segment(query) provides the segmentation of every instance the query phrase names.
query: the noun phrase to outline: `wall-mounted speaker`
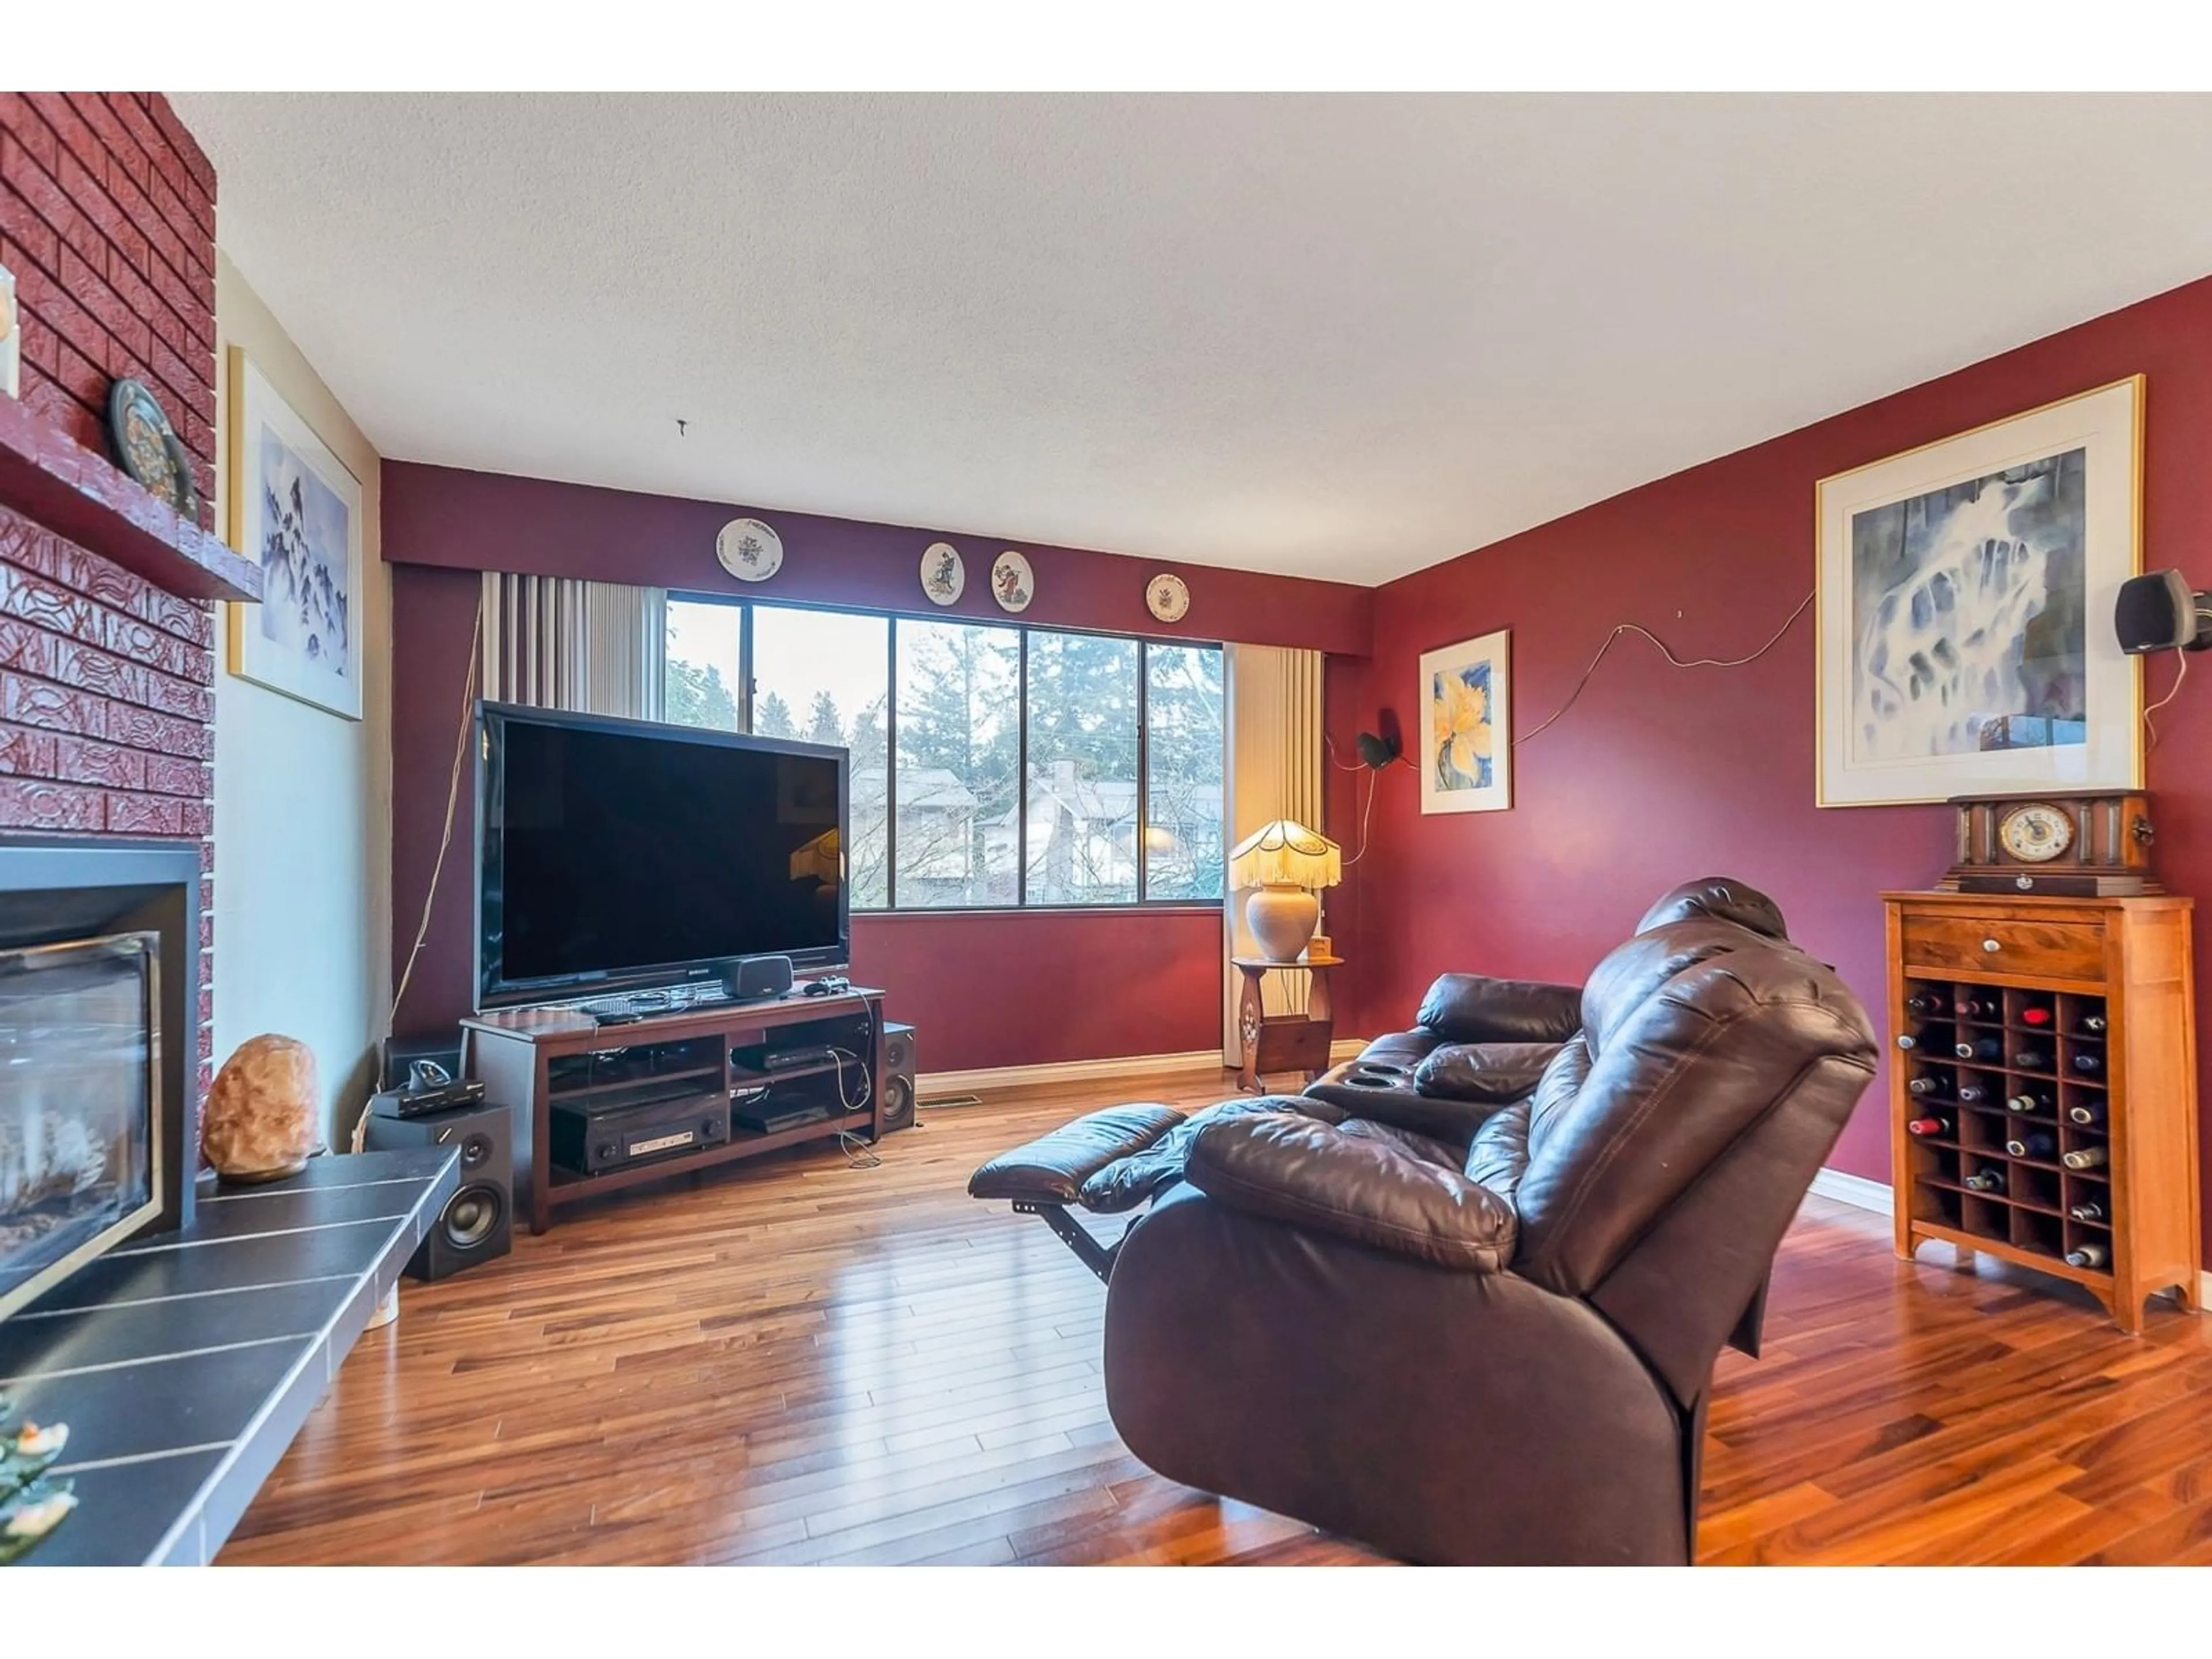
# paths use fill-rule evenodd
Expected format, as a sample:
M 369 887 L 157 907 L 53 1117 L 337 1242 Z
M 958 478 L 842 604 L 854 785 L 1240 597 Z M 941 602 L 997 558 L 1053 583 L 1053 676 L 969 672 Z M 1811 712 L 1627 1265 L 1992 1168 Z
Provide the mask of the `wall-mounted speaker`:
M 440 1279 L 510 1253 L 512 1237 L 513 1139 L 511 1112 L 504 1106 L 489 1106 L 404 1119 L 373 1115 L 368 1119 L 367 1147 L 370 1150 L 397 1150 L 437 1146 L 452 1146 L 460 1152 L 459 1182 L 405 1269 L 410 1276 L 427 1281 Z
M 2203 650 L 2212 646 L 2212 594 L 2195 591 L 2181 572 L 2169 569 L 2134 577 L 2121 584 L 2116 605 L 2115 627 L 2123 651 L 2136 655 L 2169 649 Z
M 884 1133 L 913 1127 L 915 1118 L 917 1075 L 915 1032 L 912 1025 L 886 1022 L 884 1028 L 884 1091 L 879 1110 L 879 1125 Z

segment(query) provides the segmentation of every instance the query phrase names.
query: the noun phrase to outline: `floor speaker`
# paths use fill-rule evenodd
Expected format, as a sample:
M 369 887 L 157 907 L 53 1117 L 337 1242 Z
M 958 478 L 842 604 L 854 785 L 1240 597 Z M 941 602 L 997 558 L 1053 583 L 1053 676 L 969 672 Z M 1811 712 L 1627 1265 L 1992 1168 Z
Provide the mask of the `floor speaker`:
M 427 1281 L 441 1279 L 507 1254 L 511 1249 L 513 1167 L 511 1112 L 503 1105 L 455 1110 L 404 1120 L 373 1115 L 368 1121 L 368 1150 L 398 1150 L 436 1146 L 456 1147 L 460 1155 L 459 1186 L 440 1212 L 406 1269 L 410 1276 Z
M 915 1033 L 914 1026 L 887 1022 L 884 1028 L 884 1096 L 879 1110 L 879 1124 L 883 1133 L 912 1127 L 915 1120 L 916 1086 L 917 1079 Z

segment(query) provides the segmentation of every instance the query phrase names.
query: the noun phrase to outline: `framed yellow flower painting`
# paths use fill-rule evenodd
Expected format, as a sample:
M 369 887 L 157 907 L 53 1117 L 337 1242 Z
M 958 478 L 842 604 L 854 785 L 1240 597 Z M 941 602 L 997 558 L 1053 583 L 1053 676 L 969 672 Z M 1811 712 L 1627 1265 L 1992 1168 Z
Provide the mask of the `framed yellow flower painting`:
M 1419 705 L 1422 709 L 1421 810 L 1425 814 L 1504 810 L 1510 806 L 1510 630 L 1501 630 L 1423 654 L 1419 662 Z

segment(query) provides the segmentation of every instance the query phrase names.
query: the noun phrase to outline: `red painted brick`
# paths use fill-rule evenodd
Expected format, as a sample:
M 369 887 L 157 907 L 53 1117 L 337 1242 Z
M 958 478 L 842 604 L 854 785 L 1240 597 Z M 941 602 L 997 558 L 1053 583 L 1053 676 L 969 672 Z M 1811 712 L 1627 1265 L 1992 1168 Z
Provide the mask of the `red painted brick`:
M 214 943 L 214 921 L 212 906 L 203 908 L 200 924 L 200 944 L 204 957 L 211 950 Z
M 61 739 L 52 733 L 28 728 L 0 726 L 0 774 L 53 779 L 58 775 L 57 757 Z
M 195 800 L 205 800 L 211 796 L 211 772 L 205 763 L 178 757 L 164 755 L 143 756 L 143 787 L 151 792 L 179 795 Z
M 71 395 L 34 368 L 25 371 L 21 384 L 23 404 L 61 429 L 77 447 L 97 453 L 104 448 L 105 440 L 101 422 L 95 412 L 76 400 Z
M 64 185 L 39 166 L 11 137 L 0 137 L 0 185 L 9 187 L 23 204 L 56 234 L 61 242 L 96 270 L 105 271 L 109 245 L 94 221 L 82 211 Z M 61 275 L 61 259 L 41 262 L 46 269 Z M 76 166 L 73 158 L 64 155 L 64 168 Z
M 149 262 L 149 241 L 104 186 L 74 155 L 64 155 L 58 183 L 81 213 L 95 226 L 112 251 L 106 269 L 112 283 L 118 276 L 118 265 L 143 276 Z
M 184 834 L 193 836 L 208 836 L 212 834 L 212 804 L 206 800 L 185 800 L 181 803 L 181 820 Z
M 211 1023 L 213 1018 L 212 988 L 204 985 L 200 993 L 198 1010 L 198 1018 L 203 1026 Z
M 28 95 L 20 92 L 0 93 L 0 131 L 11 135 L 51 173 L 58 164 L 59 147 L 58 140 L 35 110 Z
M 75 831 L 97 831 L 104 827 L 107 799 L 100 791 L 41 781 L 0 778 L 0 827 Z
M 212 311 L 212 276 L 202 274 L 182 240 L 170 228 L 150 202 L 143 186 L 125 176 L 111 175 L 108 191 L 158 257 L 157 263 L 193 284 L 194 294 L 204 282 L 210 295 L 206 306 Z
M 114 345 L 97 319 L 70 299 L 60 287 L 58 279 L 35 266 L 15 268 L 19 300 L 26 314 L 34 316 L 92 362 L 105 365 Z
M 0 618 L 0 667 L 42 678 L 50 678 L 54 635 L 24 621 Z
M 135 137 L 114 106 L 115 94 L 74 93 L 65 94 L 71 107 L 97 134 L 109 161 L 108 179 L 111 185 L 118 179 L 129 179 L 142 190 L 153 176 L 155 167 L 142 143 Z
M 175 837 L 187 833 L 184 826 L 184 809 L 187 804 L 174 798 L 129 793 L 110 793 L 106 797 L 104 828 L 115 834 Z
M 50 272 L 58 264 L 59 235 L 41 213 L 18 191 L 0 182 L 0 237 L 7 238 L 8 253 L 0 261 L 19 274 L 25 264 L 33 263 Z M 0 150 L 12 142 L 0 137 Z
M 35 111 L 60 141 L 63 149 L 91 171 L 94 178 L 104 183 L 108 169 L 107 150 L 99 137 L 71 106 L 66 94 L 34 92 L 26 94 Z
M 213 730 L 206 723 L 182 720 L 125 703 L 88 699 L 98 705 L 105 734 L 114 741 L 143 750 L 205 760 L 213 760 Z M 0 705 L 0 717 L 20 718 L 8 714 L 4 705 Z M 4 692 L 4 680 L 0 680 L 0 692 Z
M 166 178 L 156 176 L 147 192 L 160 216 L 188 248 L 196 249 L 204 244 L 212 248 L 215 235 L 212 207 L 181 194 Z
M 153 337 L 149 324 L 118 296 L 99 270 L 77 255 L 73 248 L 65 246 L 62 253 L 60 279 L 63 290 L 100 323 L 112 339 L 135 360 L 143 361 Z
M 217 191 L 217 175 L 213 165 L 184 123 L 177 117 L 164 94 L 149 93 L 140 95 L 155 122 L 184 165 L 198 188 L 212 202 Z
M 64 781 L 121 790 L 141 791 L 145 787 L 147 757 L 138 752 L 76 737 L 57 738 L 58 775 Z
M 94 736 L 106 735 L 111 714 L 121 715 L 135 713 L 111 704 L 106 699 L 6 669 L 0 669 L 0 720 L 27 726 Z M 143 719 L 160 718 L 143 714 Z

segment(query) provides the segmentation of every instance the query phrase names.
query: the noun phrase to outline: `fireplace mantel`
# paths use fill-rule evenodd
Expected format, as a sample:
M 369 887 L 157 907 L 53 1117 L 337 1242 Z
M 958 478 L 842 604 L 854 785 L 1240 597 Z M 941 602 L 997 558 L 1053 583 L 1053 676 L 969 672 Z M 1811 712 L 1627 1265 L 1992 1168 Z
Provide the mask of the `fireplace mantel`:
M 0 396 L 0 503 L 170 592 L 191 599 L 258 601 L 263 581 L 258 567 L 173 510 L 104 459 L 79 447 L 66 432 L 15 399 Z

